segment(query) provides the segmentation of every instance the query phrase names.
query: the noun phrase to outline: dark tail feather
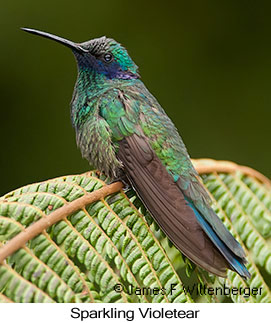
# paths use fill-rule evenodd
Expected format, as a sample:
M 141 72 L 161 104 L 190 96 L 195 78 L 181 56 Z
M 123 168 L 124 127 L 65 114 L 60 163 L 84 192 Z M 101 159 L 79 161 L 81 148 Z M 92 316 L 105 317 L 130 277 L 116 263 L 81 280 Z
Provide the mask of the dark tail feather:
M 234 254 L 217 235 L 210 225 L 209 224 L 194 206 L 191 202 L 188 201 L 189 206 L 192 208 L 198 221 L 202 228 L 208 236 L 210 239 L 218 249 L 228 262 L 232 270 L 236 271 L 239 275 L 246 279 L 250 279 L 251 275 L 244 264 L 246 260 L 239 257 Z

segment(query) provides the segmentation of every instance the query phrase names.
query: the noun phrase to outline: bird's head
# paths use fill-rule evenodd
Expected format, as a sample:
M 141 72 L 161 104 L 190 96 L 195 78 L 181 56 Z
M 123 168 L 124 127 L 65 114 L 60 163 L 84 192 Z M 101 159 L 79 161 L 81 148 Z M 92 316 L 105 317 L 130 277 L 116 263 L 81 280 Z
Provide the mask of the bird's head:
M 102 37 L 94 39 L 81 43 L 76 43 L 66 39 L 44 32 L 27 28 L 22 28 L 24 31 L 54 40 L 70 48 L 73 52 L 77 60 L 79 71 L 91 71 L 92 73 L 96 73 L 103 76 L 107 79 L 118 79 L 127 80 L 139 78 L 138 68 L 134 62 L 133 62 L 125 48 L 120 44 L 114 40 L 106 37 Z

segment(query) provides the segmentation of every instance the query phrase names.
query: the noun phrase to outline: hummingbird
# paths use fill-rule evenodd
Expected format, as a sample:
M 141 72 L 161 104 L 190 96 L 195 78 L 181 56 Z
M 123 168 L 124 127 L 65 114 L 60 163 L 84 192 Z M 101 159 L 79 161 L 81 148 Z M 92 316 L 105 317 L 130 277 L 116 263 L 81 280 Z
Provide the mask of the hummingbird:
M 149 212 L 172 243 L 188 258 L 197 265 L 215 275 L 225 277 L 228 269 L 235 271 L 242 277 L 246 279 L 252 277 L 245 266 L 246 256 L 242 247 L 226 228 L 211 206 L 211 198 L 200 180 L 197 172 L 193 166 L 185 145 L 175 126 L 157 100 L 148 90 L 140 78 L 137 65 L 133 61 L 124 47 L 113 39 L 104 36 L 80 43 L 74 42 L 46 32 L 22 27 L 24 31 L 50 39 L 60 43 L 71 49 L 77 62 L 78 72 L 71 103 L 71 116 L 72 124 L 75 129 L 77 146 L 80 148 L 82 156 L 87 159 L 90 164 L 114 181 L 121 179 L 133 188 Z

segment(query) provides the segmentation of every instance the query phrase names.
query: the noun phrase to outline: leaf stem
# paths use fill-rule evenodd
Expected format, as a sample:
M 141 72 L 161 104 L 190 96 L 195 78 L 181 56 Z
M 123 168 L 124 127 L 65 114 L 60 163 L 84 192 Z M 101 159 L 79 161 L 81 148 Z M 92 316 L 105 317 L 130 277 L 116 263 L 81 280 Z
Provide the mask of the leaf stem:
M 87 193 L 83 196 L 71 202 L 69 202 L 63 206 L 59 208 L 47 216 L 40 219 L 10 240 L 7 244 L 0 248 L 0 264 L 9 256 L 25 245 L 28 241 L 32 239 L 57 222 L 64 219 L 77 211 L 84 208 L 88 205 L 101 199 L 108 195 L 115 193 L 121 190 L 124 185 L 120 182 L 116 182 L 105 186 L 100 189 L 90 193 Z
M 192 161 L 195 168 L 200 175 L 202 174 L 206 174 L 215 172 L 220 173 L 235 173 L 238 171 L 242 172 L 244 174 L 252 177 L 255 178 L 267 186 L 267 188 L 271 188 L 271 181 L 265 176 L 259 172 L 251 168 L 246 166 L 242 166 L 232 162 L 226 161 L 218 161 L 210 159 L 193 159 Z

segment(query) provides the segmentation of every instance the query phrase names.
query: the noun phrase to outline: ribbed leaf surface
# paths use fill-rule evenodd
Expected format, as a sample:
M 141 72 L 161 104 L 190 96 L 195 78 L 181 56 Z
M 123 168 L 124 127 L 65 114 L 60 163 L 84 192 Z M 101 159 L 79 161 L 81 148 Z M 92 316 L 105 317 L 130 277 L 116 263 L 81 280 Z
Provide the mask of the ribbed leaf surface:
M 133 191 L 126 192 L 119 191 L 80 209 L 65 219 L 56 223 L 38 235 L 6 259 L 0 267 L 0 302 L 190 302 L 194 301 L 217 302 L 223 301 L 246 302 L 271 302 L 271 193 L 270 186 L 235 165 L 235 171 L 223 171 L 223 164 L 214 161 L 198 160 L 195 165 L 213 167 L 205 172 L 200 171 L 203 181 L 214 200 L 214 209 L 227 227 L 243 246 L 248 255 L 248 268 L 253 276 L 248 282 L 229 270 L 227 279 L 218 279 L 193 265 L 175 249 L 152 219 Z M 0 248 L 15 236 L 33 223 L 71 202 L 106 185 L 106 179 L 95 171 L 83 175 L 67 176 L 26 186 L 3 196 L 0 200 Z M 194 283 L 199 290 L 202 285 L 210 287 L 222 286 L 244 288 L 261 288 L 261 295 L 249 295 L 237 294 L 227 298 L 215 295 L 191 295 L 183 288 Z M 155 288 L 160 291 L 153 294 Z M 133 293 L 129 294 L 132 287 Z

